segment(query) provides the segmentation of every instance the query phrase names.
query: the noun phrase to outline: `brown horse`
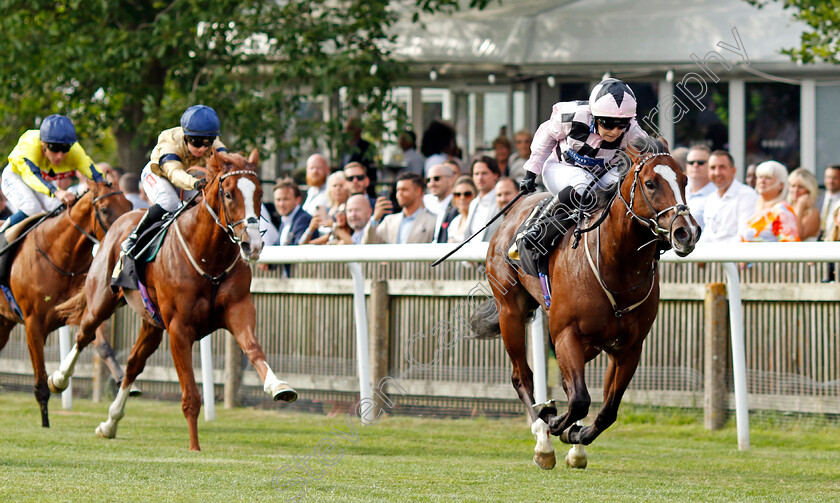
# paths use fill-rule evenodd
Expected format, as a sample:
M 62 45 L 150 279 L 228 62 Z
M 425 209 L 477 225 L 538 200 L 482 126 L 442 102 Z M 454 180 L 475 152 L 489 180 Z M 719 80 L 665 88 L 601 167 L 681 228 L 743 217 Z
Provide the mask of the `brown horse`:
M 511 265 L 504 255 L 518 227 L 545 194 L 534 194 L 516 204 L 491 240 L 487 258 L 487 273 L 494 296 L 472 320 L 474 336 L 493 337 L 500 333 L 513 366 L 512 383 L 529 412 L 532 423 L 531 429 L 537 440 L 534 459 L 540 468 L 549 469 L 555 466 L 555 456 L 549 433 L 558 436 L 565 443 L 575 444 L 566 460 L 570 466 L 585 467 L 585 452 L 579 445 L 588 445 L 615 421 L 620 401 L 638 365 L 643 343 L 656 316 L 659 299 L 658 261 L 660 250 L 672 247 L 678 254 L 685 255 L 693 250 L 700 231 L 685 203 L 686 176 L 667 152 L 667 146 L 657 140 L 632 145 L 628 152 L 632 168 L 621 180 L 617 194 L 606 207 L 603 223 L 596 229 L 586 233 L 576 249 L 569 245 L 574 233 L 567 233 L 549 258 L 551 294 L 550 309 L 546 305 L 539 281 Z M 526 360 L 526 320 L 539 306 L 548 310 L 550 334 L 568 401 L 568 410 L 559 416 L 553 403 L 534 404 L 533 373 Z M 605 351 L 610 359 L 605 378 L 603 404 L 592 425 L 583 427 L 577 422 L 589 415 L 590 399 L 584 379 L 584 364 Z M 599 213 L 595 213 L 584 225 L 597 221 Z M 490 309 L 496 312 L 493 316 L 485 316 Z
M 148 312 L 138 291 L 128 289 L 114 294 L 110 286 L 111 273 L 119 260 L 120 246 L 141 216 L 141 212 L 133 212 L 118 220 L 104 239 L 101 251 L 96 255 L 83 290 L 61 308 L 75 312 L 80 326 L 75 345 L 50 380 L 57 389 L 65 387 L 79 353 L 92 341 L 96 327 L 113 313 L 123 299 L 143 318 L 138 338 L 127 361 L 126 376 L 109 412 L 109 418 L 95 429 L 98 436 L 115 438 L 118 422 L 125 414 L 125 403 L 131 384 L 142 371 L 147 359 L 159 346 L 164 328 L 169 333 L 172 356 L 182 389 L 182 409 L 188 423 L 191 450 L 199 450 L 197 423 L 201 402 L 193 371 L 191 350 L 194 342 L 216 330 L 224 328 L 231 332 L 257 371 L 264 384 L 264 390 L 277 400 L 293 402 L 298 395 L 288 384 L 278 379 L 266 363 L 264 353 L 255 336 L 256 310 L 250 295 L 251 271 L 247 263 L 258 259 L 263 246 L 258 224 L 262 192 L 255 168 L 259 160 L 255 149 L 247 160 L 240 155 L 214 152 L 208 163 L 208 183 L 198 203 L 181 214 L 172 225 L 154 261 L 147 264 L 143 281 L 162 325 Z
M 91 251 L 119 216 L 131 210 L 132 206 L 120 190 L 115 190 L 110 184 L 87 181 L 88 191 L 69 208 L 48 219 L 30 231 L 19 245 L 10 271 L 9 286 L 20 308 L 23 320 L 16 314 L 4 297 L 0 302 L 0 350 L 6 345 L 12 328 L 19 323 L 25 323 L 27 344 L 35 377 L 35 396 L 40 408 L 43 427 L 49 427 L 48 402 L 50 396 L 44 358 L 44 346 L 49 332 L 67 324 L 67 318 L 56 310 L 56 306 L 70 298 L 82 285 L 93 257 Z M 115 373 L 121 371 L 106 340 L 99 338 L 98 343 L 106 355 L 105 360 Z

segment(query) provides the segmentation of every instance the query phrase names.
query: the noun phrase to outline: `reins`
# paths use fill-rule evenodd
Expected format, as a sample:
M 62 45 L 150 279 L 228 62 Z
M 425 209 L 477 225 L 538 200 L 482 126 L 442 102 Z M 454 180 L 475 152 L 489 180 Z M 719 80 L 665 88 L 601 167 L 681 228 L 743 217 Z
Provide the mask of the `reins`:
M 110 226 L 106 226 L 99 213 L 99 208 L 96 203 L 108 197 L 123 194 L 123 191 L 113 191 L 92 199 L 92 205 L 94 212 L 93 234 L 88 232 L 74 221 L 70 213 L 71 207 L 67 209 L 67 218 L 81 234 L 95 245 L 99 245 L 100 241 L 96 237 L 96 224 L 98 223 L 106 233 Z M 33 233 L 33 240 L 36 250 L 45 260 L 52 269 L 61 274 L 72 278 L 78 276 L 86 274 L 92 261 L 92 255 L 90 262 L 83 268 L 76 272 L 69 271 L 64 269 L 51 260 L 46 251 L 40 245 L 38 241 L 38 233 Z M 89 192 L 85 192 L 80 198 L 87 194 Z M 43 227 L 40 232 L 43 234 Z M 35 230 L 33 225 L 31 229 Z

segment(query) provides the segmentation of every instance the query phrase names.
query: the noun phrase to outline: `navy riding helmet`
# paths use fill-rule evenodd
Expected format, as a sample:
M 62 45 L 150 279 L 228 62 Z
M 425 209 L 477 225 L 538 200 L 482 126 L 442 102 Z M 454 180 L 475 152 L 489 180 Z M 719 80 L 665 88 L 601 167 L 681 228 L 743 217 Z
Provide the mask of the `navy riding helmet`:
M 71 145 L 76 142 L 76 132 L 73 123 L 68 117 L 62 115 L 54 114 L 45 118 L 40 125 L 40 140 L 47 143 L 54 143 Z
M 208 137 L 220 135 L 220 121 L 215 111 L 210 107 L 203 105 L 195 105 L 188 108 L 181 117 L 180 124 L 183 129 L 185 136 L 195 136 Z

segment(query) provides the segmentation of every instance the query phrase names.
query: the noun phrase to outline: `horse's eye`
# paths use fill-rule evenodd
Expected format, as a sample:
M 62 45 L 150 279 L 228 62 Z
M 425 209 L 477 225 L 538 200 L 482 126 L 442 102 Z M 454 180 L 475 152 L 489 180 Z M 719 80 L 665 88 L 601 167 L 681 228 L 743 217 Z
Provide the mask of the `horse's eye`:
M 224 193 L 226 199 L 230 200 L 232 197 L 231 193 L 227 192 Z
M 652 190 L 655 189 L 656 185 L 654 181 L 650 180 L 646 180 L 648 181 L 645 181 L 645 185 L 648 189 Z

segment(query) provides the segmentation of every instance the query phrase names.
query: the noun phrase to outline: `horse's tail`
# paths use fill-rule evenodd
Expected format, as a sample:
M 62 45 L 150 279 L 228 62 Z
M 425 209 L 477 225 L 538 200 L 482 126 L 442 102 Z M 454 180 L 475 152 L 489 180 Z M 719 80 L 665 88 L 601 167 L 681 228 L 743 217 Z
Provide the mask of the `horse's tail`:
M 73 296 L 66 301 L 56 306 L 56 310 L 60 316 L 66 319 L 66 325 L 79 325 L 81 320 L 82 315 L 87 305 L 87 301 L 85 293 L 84 286 L 82 286 Z
M 492 297 L 480 304 L 470 318 L 470 333 L 465 337 L 468 339 L 493 339 L 501 336 L 501 331 L 499 319 L 499 303 Z

